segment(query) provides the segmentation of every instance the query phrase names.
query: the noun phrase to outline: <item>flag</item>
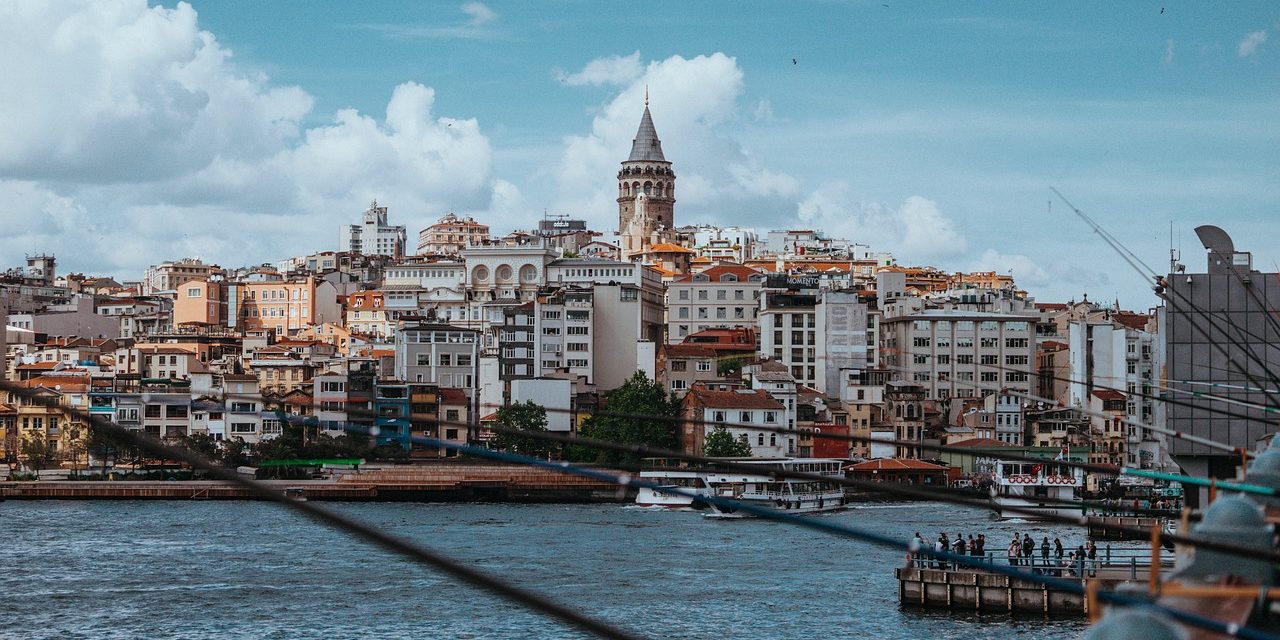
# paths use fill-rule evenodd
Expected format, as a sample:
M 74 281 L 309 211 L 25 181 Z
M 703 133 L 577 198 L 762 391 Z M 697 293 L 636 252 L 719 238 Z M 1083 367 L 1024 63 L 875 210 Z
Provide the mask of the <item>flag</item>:
M 1067 447 L 1064 447 L 1054 459 L 1056 461 L 1061 461 L 1066 459 L 1069 451 Z
M 1035 464 L 1032 469 L 1032 475 L 1036 476 L 1040 475 L 1041 469 L 1042 471 L 1043 465 L 1041 464 Z

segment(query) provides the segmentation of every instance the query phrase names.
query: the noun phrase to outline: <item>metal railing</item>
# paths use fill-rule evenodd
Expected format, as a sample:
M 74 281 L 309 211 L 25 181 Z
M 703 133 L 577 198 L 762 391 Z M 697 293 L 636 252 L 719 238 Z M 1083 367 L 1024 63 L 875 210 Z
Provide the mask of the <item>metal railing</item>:
M 1096 577 L 1099 571 L 1106 570 L 1114 578 L 1116 570 L 1127 571 L 1128 579 L 1137 580 L 1140 571 L 1145 572 L 1150 571 L 1152 560 L 1152 550 L 1146 547 L 1114 548 L 1110 545 L 1097 548 L 1095 557 L 1083 556 L 1072 557 L 1069 551 L 1059 558 L 1056 553 L 1046 556 L 1039 553 L 1010 558 L 1005 551 L 985 553 L 981 555 L 968 554 L 972 558 L 980 558 L 984 564 L 1024 567 L 1036 574 L 1075 577 Z M 982 571 L 979 567 L 968 566 L 960 568 L 945 560 L 927 557 L 917 554 L 910 557 L 908 566 L 919 569 Z M 1175 564 L 1175 553 L 1163 548 L 1158 559 L 1162 568 L 1172 568 Z

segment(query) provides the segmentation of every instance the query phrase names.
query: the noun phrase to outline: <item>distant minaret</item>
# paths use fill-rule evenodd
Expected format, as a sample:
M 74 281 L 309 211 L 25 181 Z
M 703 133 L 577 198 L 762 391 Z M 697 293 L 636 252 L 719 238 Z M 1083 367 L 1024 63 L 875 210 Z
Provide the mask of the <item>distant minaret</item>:
M 664 155 L 650 114 L 648 92 L 646 88 L 645 107 L 628 159 L 622 162 L 622 167 L 618 174 L 619 233 L 622 245 L 622 259 L 627 260 L 648 249 L 653 232 L 661 229 L 669 233 L 674 227 L 674 185 L 676 177 Z M 636 201 L 642 194 L 645 200 L 641 205 Z

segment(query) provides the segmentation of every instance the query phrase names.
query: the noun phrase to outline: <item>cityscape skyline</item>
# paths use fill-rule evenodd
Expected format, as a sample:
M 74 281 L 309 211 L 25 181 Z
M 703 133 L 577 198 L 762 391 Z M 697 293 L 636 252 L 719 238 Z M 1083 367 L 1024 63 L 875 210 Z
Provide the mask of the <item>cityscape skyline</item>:
M 894 254 L 901 264 L 930 264 L 948 270 L 1012 270 L 1020 285 L 1042 300 L 1089 297 L 1141 308 L 1156 303 L 1139 280 L 1048 189 L 1055 185 L 1159 270 L 1165 262 L 1171 223 L 1190 267 L 1200 268 L 1191 227 L 1217 223 L 1241 240 L 1264 268 L 1277 259 L 1264 244 L 1244 241 L 1276 233 L 1276 112 L 1275 9 L 1266 4 L 1234 5 L 1227 12 L 1187 5 L 1028 11 L 1001 4 L 976 14 L 938 4 L 861 3 L 805 5 L 793 15 L 766 7 L 750 18 L 676 6 L 645 27 L 613 7 L 585 17 L 576 5 L 536 8 L 502 3 L 361 8 L 307 4 L 265 9 L 246 4 L 15 6 L 3 50 L 16 64 L 0 74 L 15 90 L 0 101 L 12 131 L 0 149 L 0 201 L 13 232 L 0 245 L 13 263 L 21 252 L 57 252 L 65 269 L 132 278 L 157 260 L 193 255 L 229 265 L 260 263 L 337 247 L 332 229 L 356 217 L 373 197 L 390 207 L 391 220 L 416 232 L 450 211 L 478 217 L 499 233 L 534 226 L 544 209 L 583 218 L 600 231 L 612 230 L 614 174 L 629 145 L 648 85 L 656 124 L 682 184 L 676 224 L 742 224 L 758 228 L 812 227 Z M 76 88 L 90 97 L 76 107 L 49 99 Z M 590 20 L 619 25 L 618 33 L 599 33 Z

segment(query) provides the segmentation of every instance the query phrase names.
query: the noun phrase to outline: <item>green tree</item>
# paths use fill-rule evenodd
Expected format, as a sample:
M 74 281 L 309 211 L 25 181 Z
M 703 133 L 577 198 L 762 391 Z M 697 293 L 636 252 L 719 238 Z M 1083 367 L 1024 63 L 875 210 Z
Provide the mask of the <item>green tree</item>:
M 54 449 L 48 445 L 43 437 L 33 437 L 22 440 L 21 451 L 26 460 L 27 465 L 34 470 L 44 469 L 52 466 L 56 458 L 56 453 Z
M 603 413 L 621 415 L 598 415 L 586 422 L 581 431 L 584 436 L 600 440 L 658 448 L 675 449 L 678 441 L 675 418 L 679 412 L 679 404 L 655 381 L 649 380 L 643 372 L 637 371 L 626 383 L 609 393 Z M 637 454 L 602 450 L 590 450 L 579 445 L 571 451 L 575 459 L 606 464 L 635 463 L 641 457 Z
M 497 427 L 533 432 L 546 432 L 548 422 L 545 408 L 530 401 L 504 406 L 498 410 L 495 420 Z M 513 453 L 536 457 L 548 457 L 556 447 L 551 442 L 523 435 L 499 432 L 494 440 L 497 448 Z
M 184 436 L 179 439 L 177 443 L 178 446 L 195 454 L 206 460 L 213 461 L 217 461 L 220 455 L 218 443 L 214 437 L 206 433 L 197 433 Z
M 749 443 L 744 439 L 736 438 L 722 425 L 718 425 L 705 437 L 704 448 L 704 455 L 711 457 L 750 457 L 752 453 Z
M 240 437 L 223 440 L 221 460 L 224 466 L 232 468 L 248 465 L 250 461 L 250 446 Z
M 734 376 L 740 374 L 744 361 L 741 357 L 731 357 L 718 362 L 717 369 L 717 375 L 722 378 Z

